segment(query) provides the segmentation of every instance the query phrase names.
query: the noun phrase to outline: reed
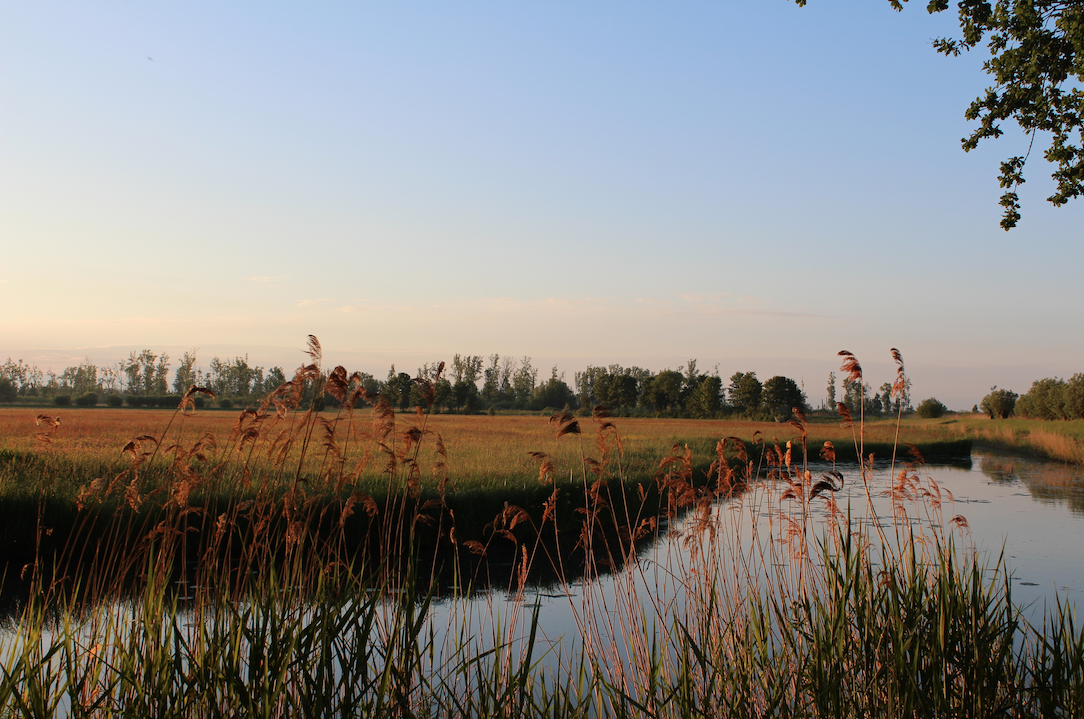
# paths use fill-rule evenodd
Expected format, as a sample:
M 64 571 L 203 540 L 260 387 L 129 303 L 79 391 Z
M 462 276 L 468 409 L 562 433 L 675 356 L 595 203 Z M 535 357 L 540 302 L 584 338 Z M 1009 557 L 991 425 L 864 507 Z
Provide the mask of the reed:
M 1022 620 L 1003 566 L 968 552 L 967 520 L 954 512 L 950 494 L 924 473 L 921 451 L 902 457 L 888 498 L 893 521 L 879 519 L 869 482 L 876 458 L 868 458 L 864 421 L 847 428 L 860 460 L 847 475 L 834 465 L 839 440 L 822 440 L 799 412 L 787 426 L 788 437 L 717 435 L 705 468 L 689 442 L 673 442 L 653 458 L 653 471 L 641 479 L 635 441 L 599 407 L 589 419 L 558 413 L 548 423 L 515 484 L 532 486 L 537 505 L 485 504 L 451 480 L 456 451 L 436 417 L 395 415 L 382 397 L 366 393 L 341 369 L 321 372 L 319 343 L 311 339 L 309 363 L 254 412 L 241 414 L 222 436 L 196 431 L 182 408 L 160 433 L 144 433 L 125 445 L 124 462 L 79 491 L 78 531 L 51 555 L 45 509 L 36 512 L 36 561 L 24 568 L 29 587 L 0 634 L 0 716 L 659 716 L 1074 716 L 1084 709 L 1084 640 L 1072 608 L 1058 605 L 1038 628 Z M 11 460 L 55 471 L 65 461 L 55 442 L 39 441 L 39 449 Z M 297 405 L 307 382 L 344 403 L 335 416 Z M 868 502 L 860 511 L 838 506 L 834 495 L 843 481 L 862 483 Z M 557 603 L 563 604 L 575 630 L 549 637 L 542 614 Z M 491 508 L 485 526 L 461 521 L 473 504 Z M 43 508 L 59 479 L 50 474 L 36 488 Z M 434 377 L 417 378 L 422 397 L 430 396 Z

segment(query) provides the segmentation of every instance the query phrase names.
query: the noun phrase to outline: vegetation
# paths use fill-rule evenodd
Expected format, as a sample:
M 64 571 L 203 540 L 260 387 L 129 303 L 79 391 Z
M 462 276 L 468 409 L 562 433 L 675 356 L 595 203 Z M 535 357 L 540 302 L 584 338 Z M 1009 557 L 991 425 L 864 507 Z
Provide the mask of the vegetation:
M 1029 138 L 1026 154 L 1011 157 L 1001 164 L 999 183 L 1005 191 L 999 203 L 1005 208 L 1000 225 L 1008 231 L 1020 220 L 1018 186 L 1024 183 L 1023 170 L 1040 131 L 1051 141 L 1043 156 L 1056 166 L 1051 176 L 1058 188 L 1047 200 L 1057 207 L 1084 193 L 1084 128 L 1081 111 L 1084 77 L 1084 4 L 1079 0 L 998 0 L 994 2 L 956 1 L 961 37 L 935 39 L 933 45 L 936 51 L 949 57 L 973 50 L 986 40 L 990 56 L 983 68 L 995 82 L 970 104 L 964 116 L 980 124 L 962 143 L 964 151 L 975 149 L 982 140 L 1002 137 L 1001 122 L 1012 119 Z M 949 10 L 950 0 L 930 0 L 926 8 L 930 14 Z M 905 0 L 888 0 L 894 8 L 901 11 Z M 803 7 L 807 0 L 796 0 Z
M 1035 381 L 1028 392 L 1019 398 L 1015 406 L 1015 413 L 1023 417 L 1050 420 L 1075 420 L 1084 419 L 1084 374 L 1077 373 L 1068 381 L 1057 378 L 1049 378 Z
M 991 393 L 985 396 L 979 406 L 984 413 L 991 419 L 1005 419 L 1013 414 L 1018 395 L 1011 391 L 1003 389 L 998 389 L 996 386 L 992 388 Z
M 695 469 L 692 449 L 679 444 L 652 458 L 653 474 L 628 495 L 630 440 L 601 409 L 590 420 L 559 411 L 527 461 L 538 505 L 500 504 L 476 539 L 460 512 L 478 501 L 461 502 L 448 468 L 457 456 L 440 423 L 492 423 L 487 417 L 396 416 L 388 397 L 372 393 L 340 367 L 323 373 L 315 338 L 308 348 L 314 361 L 216 438 L 190 409 L 194 387 L 162 430 L 129 441 L 120 474 L 103 459 L 101 476 L 78 492 L 82 530 L 102 523 L 110 529 L 88 541 L 70 536 L 54 555 L 43 512 L 62 480 L 66 423 L 42 414 L 32 450 L 0 451 L 0 469 L 36 467 L 42 479 L 22 490 L 38 502 L 34 560 L 21 571 L 28 588 L 0 642 L 0 716 L 98 715 L 183 716 L 642 716 L 711 715 L 848 716 L 1075 715 L 1084 707 L 1084 640 L 1068 608 L 1056 608 L 1041 628 L 1020 619 L 1004 569 L 961 557 L 954 547 L 967 541 L 967 523 L 923 470 L 919 456 L 902 465 L 889 499 L 896 522 L 880 521 L 869 488 L 871 462 L 862 461 L 847 480 L 866 488 L 867 507 L 848 517 L 833 501 L 843 474 L 831 469 L 814 478 L 807 463 L 811 428 L 799 411 L 786 425 L 790 441 L 719 439 L 706 472 Z M 539 574 L 572 615 L 576 631 L 548 638 L 528 600 Z M 643 542 L 661 539 L 666 519 L 674 554 L 642 557 Z M 380 466 L 381 501 L 359 479 L 358 468 Z M 435 400 L 436 375 L 414 379 L 428 407 Z M 850 424 L 849 440 L 865 458 L 867 426 Z M 320 397 L 340 403 L 334 414 L 315 411 Z M 849 356 L 847 380 L 861 382 L 861 366 Z M 483 591 L 496 577 L 511 600 Z M 70 572 L 80 555 L 93 566 L 90 572 Z M 835 446 L 820 450 L 831 467 Z M 298 404 L 312 384 L 308 408 Z
M 929 419 L 939 418 L 945 415 L 948 410 L 945 405 L 935 398 L 930 398 L 922 401 L 916 409 L 916 413 L 920 418 Z

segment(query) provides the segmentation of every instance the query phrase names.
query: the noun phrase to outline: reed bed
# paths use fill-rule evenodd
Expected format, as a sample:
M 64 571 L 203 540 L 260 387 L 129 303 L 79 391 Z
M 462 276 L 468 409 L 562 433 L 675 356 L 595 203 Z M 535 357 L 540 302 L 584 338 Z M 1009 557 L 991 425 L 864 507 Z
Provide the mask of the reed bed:
M 934 436 L 969 438 L 977 444 L 1024 453 L 1053 460 L 1075 464 L 1084 464 L 1084 420 L 1043 420 L 1016 418 L 991 420 L 986 418 L 967 417 L 925 421 L 925 431 Z M 912 420 L 907 423 L 922 432 L 921 420 Z
M 1084 706 L 1084 638 L 1071 607 L 1057 606 L 1038 627 L 1023 621 L 1002 566 L 968 552 L 968 521 L 953 510 L 951 495 L 924 473 L 921 453 L 913 449 L 895 465 L 888 497 L 874 496 L 862 420 L 843 416 L 861 462 L 838 466 L 834 440 L 811 442 L 811 426 L 796 412 L 788 438 L 716 436 L 711 464 L 699 469 L 689 445 L 676 442 L 655 457 L 651 479 L 632 481 L 624 429 L 598 407 L 591 419 L 556 413 L 523 470 L 543 499 L 536 508 L 504 503 L 475 539 L 466 539 L 448 468 L 455 454 L 436 417 L 396 417 L 381 397 L 364 393 L 342 369 L 321 373 L 319 344 L 312 338 L 310 364 L 221 438 L 171 433 L 176 422 L 128 447 L 117 473 L 82 495 L 82 513 L 107 512 L 109 532 L 80 547 L 76 535 L 62 551 L 21 569 L 30 586 L 0 635 L 0 716 L 558 716 L 1076 716 Z M 344 401 L 345 411 L 333 419 L 296 405 L 306 382 Z M 541 619 L 543 593 L 567 608 L 574 629 L 552 637 Z M 362 463 L 382 466 L 383 493 L 378 502 L 356 470 Z M 864 488 L 864 506 L 840 508 L 834 498 L 843 481 Z M 508 560 L 508 570 L 494 583 L 485 562 Z M 94 571 L 69 572 L 74 556 L 86 557 Z M 847 354 L 844 370 L 860 383 L 861 366 Z M 362 400 L 372 406 L 363 423 L 351 408 Z M 200 493 L 226 498 L 219 504 L 193 502 Z M 544 568 L 548 582 L 541 591 L 533 578 Z M 48 528 L 38 523 L 37 542 L 44 547 Z M 419 377 L 423 397 L 435 378 Z

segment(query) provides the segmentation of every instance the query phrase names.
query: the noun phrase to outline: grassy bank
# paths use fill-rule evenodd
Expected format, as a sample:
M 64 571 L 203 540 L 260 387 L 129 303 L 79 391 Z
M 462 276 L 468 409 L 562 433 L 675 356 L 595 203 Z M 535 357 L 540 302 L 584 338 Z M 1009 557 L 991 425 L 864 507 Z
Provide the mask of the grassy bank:
M 991 420 L 985 417 L 976 415 L 957 415 L 934 420 L 905 420 L 905 426 L 938 437 L 955 437 L 968 439 L 977 444 L 1075 464 L 1084 464 L 1084 420 L 1061 421 L 1057 420 L 1039 420 L 1016 418 Z

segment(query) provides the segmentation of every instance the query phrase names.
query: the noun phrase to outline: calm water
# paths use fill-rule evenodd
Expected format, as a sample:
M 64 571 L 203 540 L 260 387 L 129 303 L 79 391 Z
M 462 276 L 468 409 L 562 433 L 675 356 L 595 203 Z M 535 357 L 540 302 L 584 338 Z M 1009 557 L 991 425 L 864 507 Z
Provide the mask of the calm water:
M 747 550 L 755 540 L 782 536 L 779 513 L 760 500 L 768 493 L 766 481 L 735 500 L 723 500 L 711 507 L 710 522 L 722 529 L 708 547 L 710 533 L 692 534 L 688 518 L 676 522 L 620 573 L 558 587 L 528 587 L 520 594 L 493 590 L 471 601 L 444 599 L 432 605 L 428 619 L 436 649 L 427 671 L 441 672 L 448 658 L 459 657 L 464 641 L 483 649 L 510 642 L 511 654 L 519 654 L 526 645 L 532 612 L 537 611 L 539 623 L 532 662 L 541 672 L 574 665 L 575 654 L 586 646 L 594 657 L 605 657 L 609 667 L 629 665 L 631 655 L 649 650 L 637 637 L 651 637 L 661 626 L 690 611 L 690 573 L 706 567 L 704 557 L 714 552 L 721 557 Z M 1011 573 L 1014 603 L 1023 608 L 1025 617 L 1038 620 L 1056 597 L 1084 607 L 1084 561 L 1084 468 L 977 449 L 969 466 L 930 466 L 919 470 L 942 489 L 941 522 L 946 525 L 956 515 L 966 518 L 971 534 L 957 531 L 957 542 L 972 543 L 975 551 L 992 562 L 1004 550 L 1005 562 Z M 856 466 L 840 466 L 846 481 L 835 497 L 841 508 L 850 507 L 854 516 L 866 515 L 866 498 Z M 871 486 L 878 518 L 890 533 L 895 529 L 890 500 L 881 494 L 891 485 L 889 466 L 877 467 Z M 824 502 L 815 499 L 813 533 L 823 526 Z M 0 630 L 0 647 L 21 641 L 9 631 Z M 123 616 L 133 608 L 122 604 L 114 609 Z M 923 520 L 911 519 L 910 524 L 921 528 Z
M 965 518 L 971 532 L 955 531 L 956 542 L 965 546 L 970 542 L 978 555 L 993 564 L 1004 549 L 1004 563 L 1011 573 L 1013 600 L 1030 620 L 1039 620 L 1056 597 L 1084 607 L 1084 467 L 1021 457 L 995 450 L 975 449 L 970 466 L 925 466 L 918 473 L 931 479 L 944 491 L 943 524 L 958 515 Z M 528 588 L 523 596 L 493 591 L 471 603 L 470 609 L 454 602 L 439 602 L 433 616 L 434 625 L 470 626 L 473 636 L 487 636 L 497 624 L 512 629 L 502 636 L 521 636 L 527 613 L 537 604 L 542 638 L 559 645 L 597 630 L 601 644 L 621 634 L 619 623 L 629 614 L 624 607 L 631 586 L 639 600 L 653 602 L 656 617 L 681 616 L 685 605 L 683 575 L 690 567 L 687 520 L 674 523 L 672 530 L 643 552 L 637 570 L 603 577 L 594 582 L 578 582 L 566 588 Z M 769 512 L 749 507 L 749 494 L 742 502 L 722 501 L 712 511 L 719 524 L 743 522 L 750 527 L 754 521 L 766 532 Z M 836 495 L 838 505 L 845 510 L 849 504 L 855 517 L 866 513 L 866 498 L 856 466 L 840 466 L 846 484 Z M 878 517 L 888 532 L 894 526 L 890 500 L 881 494 L 891 486 L 888 464 L 877 467 L 871 485 Z M 813 500 L 814 514 L 824 519 L 823 503 Z

